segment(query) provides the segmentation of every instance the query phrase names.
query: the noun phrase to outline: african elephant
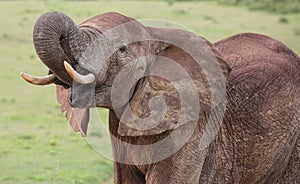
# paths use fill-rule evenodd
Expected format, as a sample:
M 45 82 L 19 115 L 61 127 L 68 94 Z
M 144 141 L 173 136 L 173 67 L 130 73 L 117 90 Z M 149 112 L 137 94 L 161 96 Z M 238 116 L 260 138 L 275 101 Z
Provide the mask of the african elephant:
M 296 183 L 300 181 L 300 122 L 298 110 L 300 106 L 300 58 L 285 45 L 267 36 L 251 33 L 236 34 L 213 44 L 201 37 L 183 30 L 163 28 L 146 27 L 133 19 L 117 13 L 107 13 L 99 15 L 84 22 L 77 27 L 69 17 L 59 12 L 50 12 L 41 16 L 35 24 L 33 37 L 36 51 L 41 60 L 49 69 L 49 75 L 42 77 L 35 77 L 21 72 L 22 77 L 29 82 L 37 85 L 56 84 L 58 100 L 66 114 L 71 126 L 85 137 L 89 119 L 89 108 L 96 106 L 109 108 L 109 124 L 115 161 L 114 165 L 115 183 L 230 183 Z M 161 74 L 173 73 L 168 80 L 156 75 L 155 71 Z M 157 97 L 164 97 L 164 109 L 160 109 L 162 104 L 160 100 L 150 100 Z M 160 119 L 152 114 L 164 112 Z M 188 75 L 179 73 L 181 67 Z M 200 48 L 194 45 L 201 41 Z M 202 58 L 200 63 L 196 61 L 198 57 Z M 131 116 L 141 117 L 136 120 Z M 188 97 L 182 101 L 183 96 Z

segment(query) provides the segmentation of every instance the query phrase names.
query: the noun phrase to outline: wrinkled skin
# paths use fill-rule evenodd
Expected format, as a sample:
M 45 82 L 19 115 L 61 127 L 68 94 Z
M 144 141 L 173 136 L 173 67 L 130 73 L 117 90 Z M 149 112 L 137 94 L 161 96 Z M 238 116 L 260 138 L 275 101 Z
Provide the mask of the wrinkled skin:
M 226 80 L 227 105 L 224 117 L 219 114 L 221 108 L 217 105 L 213 106 L 210 97 L 210 90 L 202 70 L 188 53 L 173 45 L 152 41 L 141 42 L 119 47 L 108 60 L 102 61 L 101 70 L 93 70 L 92 66 L 100 66 L 94 61 L 84 68 L 81 62 L 82 54 L 93 40 L 100 38 L 103 32 L 120 24 L 134 20 L 116 13 L 107 13 L 85 21 L 78 29 L 73 23 L 59 27 L 64 30 L 62 35 L 53 37 L 61 40 L 51 41 L 57 45 L 48 44 L 48 48 L 43 48 L 50 38 L 44 39 L 40 36 L 34 39 L 35 47 L 40 58 L 56 76 L 58 102 L 62 104 L 62 111 L 67 111 L 66 115 L 70 124 L 74 129 L 86 135 L 88 119 L 88 106 L 94 106 L 110 108 L 109 119 L 109 125 L 110 133 L 119 140 L 136 145 L 147 145 L 163 139 L 174 131 L 184 132 L 189 128 L 190 122 L 179 126 L 169 119 L 177 115 L 178 95 L 173 86 L 166 81 L 158 77 L 146 77 L 135 86 L 136 91 L 132 92 L 132 86 L 123 86 L 131 90 L 130 102 L 118 104 L 116 109 L 112 107 L 111 91 L 113 82 L 118 72 L 126 66 L 130 66 L 128 74 L 137 74 L 136 70 L 141 67 L 150 67 L 142 62 L 135 64 L 137 56 L 154 55 L 162 56 L 171 59 L 186 69 L 196 83 L 199 99 L 199 103 L 203 108 L 199 113 L 199 119 L 189 140 L 175 153 L 163 160 L 152 164 L 131 165 L 115 162 L 115 183 L 137 184 L 144 183 L 268 183 L 297 183 L 300 179 L 300 119 L 298 110 L 300 106 L 300 60 L 298 56 L 283 44 L 269 37 L 256 34 L 246 33 L 233 36 L 212 44 L 201 38 L 212 50 L 221 68 L 221 72 Z M 162 95 L 167 98 L 167 107 L 174 106 L 167 117 L 157 127 L 147 131 L 135 130 L 123 124 L 117 114 L 124 112 L 128 104 L 135 113 L 142 117 L 146 117 L 149 112 L 147 104 L 152 96 Z M 80 91 L 82 85 L 73 81 L 63 68 L 64 59 L 80 72 L 92 71 L 98 77 L 92 86 L 96 89 L 90 93 L 84 90 Z M 198 147 L 209 115 L 222 122 L 220 129 L 211 144 L 203 150 Z M 168 29 L 146 28 L 141 25 L 141 30 L 149 32 L 153 38 L 167 37 L 171 35 L 184 36 L 184 31 Z M 115 157 L 124 154 L 133 160 L 140 156 L 132 154 L 129 149 L 118 144 L 112 144 Z M 33 34 L 38 35 L 43 29 L 48 30 L 47 24 L 37 24 Z M 45 53 L 51 48 L 62 53 L 50 54 Z M 51 19 L 51 13 L 41 19 L 43 23 Z M 95 101 L 85 98 L 94 93 Z M 56 17 L 62 17 L 69 21 L 67 17 L 55 12 Z M 143 157 L 152 159 L 152 155 L 145 153 Z M 68 31 L 69 26 L 78 31 Z
M 195 183 L 297 183 L 300 178 L 300 166 L 299 160 L 300 156 L 299 121 L 299 75 L 300 59 L 294 53 L 281 43 L 268 37 L 254 34 L 240 34 L 215 43 L 215 47 L 232 69 L 227 84 L 227 109 L 219 133 L 208 149 L 201 153 L 197 152 L 190 153 L 197 150 L 197 145 L 201 131 L 201 126 L 206 120 L 202 119 L 188 143 L 178 152 L 169 158 L 157 163 L 145 166 L 126 166 L 116 163 L 117 176 L 131 184 L 133 180 L 126 177 L 134 172 L 140 174 L 136 178 L 138 184 L 141 176 L 145 174 L 150 183 Z M 117 122 L 112 124 L 116 126 L 118 121 L 111 110 L 110 115 L 110 122 Z M 137 103 L 142 103 L 144 96 L 137 98 Z M 118 132 L 115 127 L 112 131 L 117 137 Z M 150 91 L 144 88 L 145 92 L 139 92 L 143 95 Z M 136 138 L 142 142 L 146 137 Z M 176 59 L 176 51 L 171 54 Z M 134 97 L 131 103 L 135 103 Z M 132 142 L 131 138 L 127 141 Z

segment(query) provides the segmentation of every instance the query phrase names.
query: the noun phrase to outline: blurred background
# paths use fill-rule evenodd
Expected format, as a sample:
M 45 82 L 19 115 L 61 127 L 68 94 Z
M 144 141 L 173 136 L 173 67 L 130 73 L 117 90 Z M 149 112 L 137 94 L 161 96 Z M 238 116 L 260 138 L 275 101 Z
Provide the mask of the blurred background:
M 40 15 L 48 11 L 55 10 L 64 12 L 68 15 L 78 24 L 87 19 L 104 12 L 115 11 L 137 19 L 161 19 L 175 22 L 184 26 L 213 42 L 217 41 L 231 35 L 242 32 L 254 32 L 268 35 L 283 42 L 300 55 L 300 0 L 237 0 L 181 1 L 177 0 L 155 1 L 66 1 L 51 0 L 47 1 L 29 1 L 0 1 L 0 126 L 0 184 L 63 183 L 76 184 L 109 183 L 113 183 L 113 162 L 105 158 L 92 149 L 81 135 L 72 131 L 60 110 L 60 105 L 56 102 L 55 85 L 40 87 L 31 85 L 23 81 L 18 75 L 22 71 L 36 75 L 46 75 L 48 70 L 39 60 L 34 50 L 32 38 L 32 30 L 35 22 Z M 107 117 L 104 110 L 100 110 L 102 114 L 101 118 L 106 121 Z

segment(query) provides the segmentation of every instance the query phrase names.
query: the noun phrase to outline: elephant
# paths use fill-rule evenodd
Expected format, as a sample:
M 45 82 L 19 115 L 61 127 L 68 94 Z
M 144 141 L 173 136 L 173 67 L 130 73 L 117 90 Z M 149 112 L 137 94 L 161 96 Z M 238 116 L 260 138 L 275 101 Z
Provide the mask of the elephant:
M 167 183 L 294 183 L 300 182 L 300 118 L 299 114 L 300 104 L 300 58 L 284 44 L 270 37 L 255 33 L 240 33 L 212 43 L 202 37 L 184 30 L 146 26 L 131 18 L 115 12 L 104 13 L 85 21 L 78 26 L 65 14 L 56 11 L 43 14 L 36 22 L 33 33 L 34 45 L 38 56 L 49 69 L 49 75 L 40 78 L 21 72 L 21 76 L 27 81 L 36 85 L 56 84 L 58 101 L 61 105 L 61 112 L 65 111 L 69 123 L 75 131 L 79 131 L 86 137 L 89 119 L 89 109 L 93 107 L 109 108 L 109 129 L 111 136 L 114 159 L 114 180 L 116 184 Z M 163 78 L 169 73 L 173 74 L 167 79 Z M 165 101 L 161 101 L 162 96 Z

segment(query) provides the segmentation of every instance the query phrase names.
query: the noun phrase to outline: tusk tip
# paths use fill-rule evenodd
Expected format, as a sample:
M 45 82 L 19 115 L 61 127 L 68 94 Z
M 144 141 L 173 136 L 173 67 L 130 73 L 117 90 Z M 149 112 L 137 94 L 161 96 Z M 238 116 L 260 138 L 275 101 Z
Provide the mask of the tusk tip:
M 65 60 L 64 62 L 64 66 L 66 66 L 68 64 Z
M 29 75 L 23 72 L 19 72 L 21 73 L 19 74 L 24 80 L 28 81 L 29 79 L 28 80 L 29 77 L 27 76 Z
M 66 69 L 70 69 L 72 66 L 66 61 L 64 61 L 64 66 Z

